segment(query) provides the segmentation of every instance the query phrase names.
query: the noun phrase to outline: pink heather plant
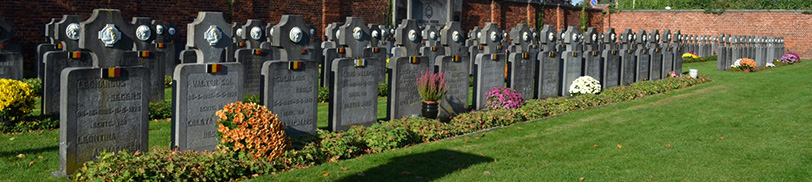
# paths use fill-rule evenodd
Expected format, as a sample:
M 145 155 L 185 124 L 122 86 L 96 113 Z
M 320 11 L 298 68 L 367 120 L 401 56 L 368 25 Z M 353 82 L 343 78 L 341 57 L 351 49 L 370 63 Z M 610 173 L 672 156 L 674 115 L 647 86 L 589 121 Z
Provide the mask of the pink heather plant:
M 786 52 L 780 59 L 782 63 L 788 64 L 792 64 L 797 62 L 800 61 L 800 57 L 798 54 L 790 52 Z
M 426 69 L 427 70 L 419 75 L 416 81 L 417 88 L 420 96 L 427 102 L 435 102 L 443 98 L 447 91 L 448 90 L 446 82 L 444 73 L 433 73 Z
M 509 109 L 507 110 L 519 108 L 524 102 L 520 93 L 512 89 L 503 87 L 495 87 L 490 91 L 486 93 L 487 100 L 486 107 L 493 109 Z

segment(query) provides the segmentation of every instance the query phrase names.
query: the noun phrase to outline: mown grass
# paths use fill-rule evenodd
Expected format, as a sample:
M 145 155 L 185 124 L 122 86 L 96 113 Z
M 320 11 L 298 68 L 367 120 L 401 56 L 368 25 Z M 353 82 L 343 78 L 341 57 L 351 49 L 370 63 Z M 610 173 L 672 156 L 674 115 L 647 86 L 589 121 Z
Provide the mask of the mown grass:
M 319 181 L 328 180 L 351 181 L 367 180 L 376 181 L 420 181 L 433 180 L 456 181 L 505 180 L 515 181 L 542 180 L 558 181 L 567 180 L 616 181 L 668 180 L 677 181 L 812 181 L 812 135 L 809 128 L 812 116 L 809 107 L 812 100 L 812 66 L 801 64 L 753 73 L 715 71 L 715 62 L 684 64 L 684 70 L 695 68 L 712 78 L 713 82 L 689 88 L 604 107 L 579 111 L 537 121 L 517 124 L 509 127 L 448 140 L 439 141 L 322 165 L 258 177 L 257 181 Z M 66 181 L 69 179 L 52 177 L 49 173 L 58 169 L 58 130 L 46 130 L 34 132 L 0 135 L 0 180 L 19 181 Z M 150 121 L 150 148 L 169 148 L 171 123 L 164 120 Z M 319 106 L 319 128 L 327 128 L 327 104 L 322 102 Z M 379 118 L 385 118 L 386 98 L 379 98 Z M 172 91 L 167 90 L 167 98 Z

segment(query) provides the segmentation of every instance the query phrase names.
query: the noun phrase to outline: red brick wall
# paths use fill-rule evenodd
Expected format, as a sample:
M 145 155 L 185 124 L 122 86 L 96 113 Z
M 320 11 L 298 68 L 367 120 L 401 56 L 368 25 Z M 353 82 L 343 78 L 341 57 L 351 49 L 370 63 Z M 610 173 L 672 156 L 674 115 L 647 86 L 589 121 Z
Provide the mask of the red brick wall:
M 535 22 L 537 15 L 537 9 L 542 8 L 539 13 L 543 12 L 543 18 L 544 24 L 556 25 L 556 29 L 564 29 L 568 26 L 580 27 L 580 8 L 552 5 L 544 6 L 536 4 L 531 4 L 507 1 L 477 0 L 467 0 L 463 2 L 462 19 L 462 29 L 469 30 L 476 26 L 482 27 L 488 22 L 494 22 L 500 25 L 500 28 L 508 31 L 520 23 L 527 23 L 528 16 L 530 19 L 530 27 L 536 27 Z M 590 27 L 595 27 L 599 29 L 603 29 L 603 14 L 601 10 L 593 9 L 588 9 L 586 12 L 589 18 L 587 25 Z
M 755 11 L 749 10 L 743 11 L 729 10 L 720 15 L 705 13 L 701 11 L 625 11 L 611 14 L 611 27 L 619 31 L 630 28 L 636 31 L 640 29 L 660 29 L 681 30 L 681 34 L 708 35 L 716 36 L 722 33 L 728 34 L 784 37 L 786 41 L 786 47 L 788 51 L 796 52 L 804 59 L 812 58 L 812 16 L 794 11 Z

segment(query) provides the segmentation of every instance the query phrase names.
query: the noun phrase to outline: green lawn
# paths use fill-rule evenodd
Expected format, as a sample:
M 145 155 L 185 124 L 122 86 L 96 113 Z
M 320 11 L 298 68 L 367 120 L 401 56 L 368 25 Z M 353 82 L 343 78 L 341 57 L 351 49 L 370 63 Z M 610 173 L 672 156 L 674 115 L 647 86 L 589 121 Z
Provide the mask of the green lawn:
M 426 181 L 430 180 L 461 181 L 505 180 L 510 181 L 575 181 L 582 177 L 589 181 L 642 181 L 646 180 L 693 181 L 812 181 L 812 113 L 809 107 L 812 102 L 812 66 L 808 63 L 751 73 L 715 71 L 715 62 L 685 64 L 684 70 L 695 68 L 715 81 L 690 88 L 603 107 L 575 112 L 454 139 L 438 141 L 332 163 L 270 175 L 260 176 L 257 181 L 316 181 L 331 180 L 354 181 L 364 180 L 379 181 Z M 56 181 L 69 179 L 51 177 L 49 173 L 58 169 L 58 129 L 38 132 L 0 135 L 0 181 Z M 163 121 L 150 122 L 150 148 L 168 148 L 171 123 Z M 319 128 L 327 127 L 327 104 L 319 104 Z M 379 119 L 385 116 L 385 98 L 379 98 Z M 36 162 L 29 167 L 31 160 Z

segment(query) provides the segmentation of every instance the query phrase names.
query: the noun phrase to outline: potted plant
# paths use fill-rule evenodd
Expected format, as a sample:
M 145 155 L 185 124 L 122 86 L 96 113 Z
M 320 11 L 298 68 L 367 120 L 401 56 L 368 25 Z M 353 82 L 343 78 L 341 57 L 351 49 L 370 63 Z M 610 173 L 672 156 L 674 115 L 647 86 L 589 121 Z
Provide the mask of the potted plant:
M 419 94 L 423 100 L 422 105 L 422 116 L 428 118 L 432 119 L 436 119 L 438 115 L 439 111 L 438 101 L 442 99 L 447 92 L 448 88 L 445 79 L 445 73 L 431 73 L 428 69 L 418 76 L 416 85 L 418 90 Z
M 756 63 L 754 60 L 747 58 L 743 58 L 739 63 L 739 68 L 745 72 L 749 72 L 748 73 L 752 71 L 752 69 L 756 68 Z

